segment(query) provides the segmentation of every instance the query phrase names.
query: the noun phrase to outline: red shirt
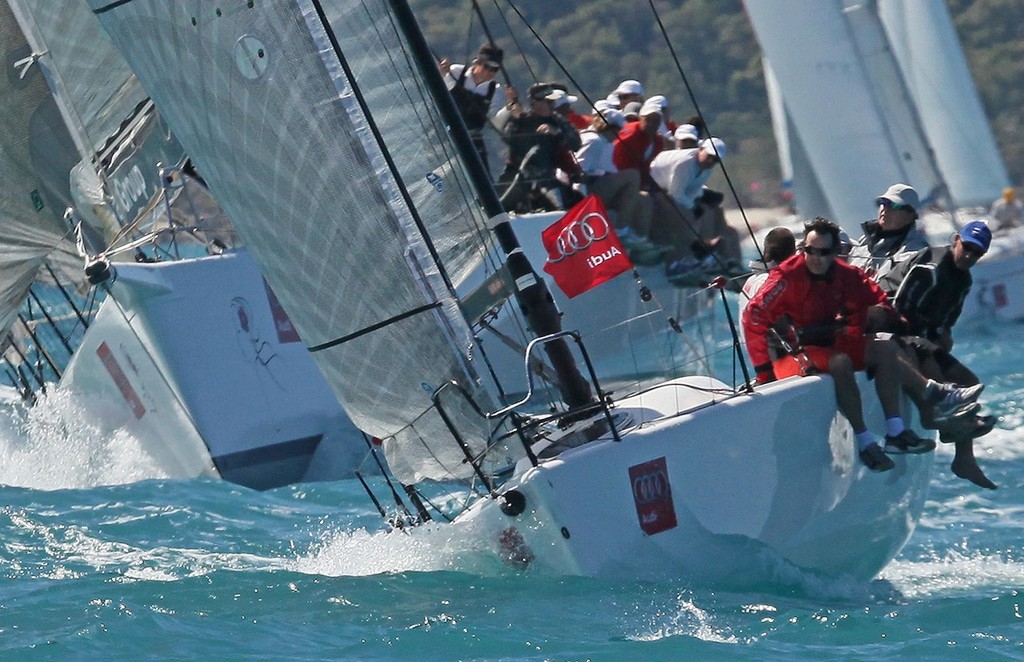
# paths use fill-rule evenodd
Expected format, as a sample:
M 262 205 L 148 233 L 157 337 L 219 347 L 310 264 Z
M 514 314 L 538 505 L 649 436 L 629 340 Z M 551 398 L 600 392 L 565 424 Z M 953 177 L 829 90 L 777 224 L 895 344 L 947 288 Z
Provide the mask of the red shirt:
M 650 183 L 649 170 L 650 163 L 654 156 L 662 150 L 661 136 L 650 137 L 642 130 L 640 121 L 630 122 L 620 132 L 613 148 L 613 162 L 619 170 L 636 169 L 640 171 L 642 183 Z
M 824 276 L 816 277 L 807 270 L 804 254 L 798 254 L 786 260 L 770 272 L 768 279 L 750 301 L 743 313 L 742 322 L 748 350 L 754 365 L 759 366 L 770 362 L 767 339 L 771 326 L 783 316 L 788 315 L 798 330 L 833 323 L 840 312 L 845 315 L 851 333 L 855 335 L 863 334 L 868 307 L 878 305 L 892 310 L 884 291 L 860 269 L 837 259 Z

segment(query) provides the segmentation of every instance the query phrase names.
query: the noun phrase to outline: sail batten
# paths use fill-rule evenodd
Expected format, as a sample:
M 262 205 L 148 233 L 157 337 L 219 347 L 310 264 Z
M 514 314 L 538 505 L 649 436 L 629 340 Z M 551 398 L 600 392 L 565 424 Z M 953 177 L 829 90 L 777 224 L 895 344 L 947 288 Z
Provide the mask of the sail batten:
M 466 193 L 472 188 L 447 134 L 383 0 L 320 2 L 309 0 L 234 5 L 215 17 L 203 12 L 203 3 L 141 0 L 120 6 L 89 0 L 116 44 L 120 47 L 260 263 L 271 284 L 331 386 L 356 425 L 384 441 L 389 463 L 403 482 L 468 476 L 472 471 L 435 408 L 432 395 L 453 379 L 486 410 L 492 405 L 478 383 L 473 356 L 474 339 L 456 295 L 489 254 L 485 217 Z M 444 409 L 481 451 L 489 435 L 488 425 L 465 400 L 449 397 Z

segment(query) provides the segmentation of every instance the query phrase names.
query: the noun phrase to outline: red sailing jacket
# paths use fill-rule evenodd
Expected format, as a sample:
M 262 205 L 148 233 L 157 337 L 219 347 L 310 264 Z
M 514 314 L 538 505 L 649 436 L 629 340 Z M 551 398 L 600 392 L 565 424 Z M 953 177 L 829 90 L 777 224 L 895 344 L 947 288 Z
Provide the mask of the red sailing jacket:
M 650 181 L 649 169 L 651 160 L 662 150 L 661 136 L 656 136 L 652 141 L 642 130 L 639 122 L 628 122 L 619 134 L 613 148 L 613 162 L 619 170 L 636 169 L 640 171 L 642 182 L 646 184 Z
M 750 301 L 743 313 L 742 321 L 749 354 L 754 365 L 758 366 L 770 363 L 767 336 L 772 325 L 784 315 L 789 315 L 797 329 L 829 325 L 841 313 L 846 317 L 850 333 L 856 335 L 863 334 L 868 307 L 877 305 L 892 309 L 883 290 L 860 269 L 837 259 L 825 276 L 815 277 L 806 268 L 804 255 L 800 253 L 786 260 L 770 272 L 768 279 Z

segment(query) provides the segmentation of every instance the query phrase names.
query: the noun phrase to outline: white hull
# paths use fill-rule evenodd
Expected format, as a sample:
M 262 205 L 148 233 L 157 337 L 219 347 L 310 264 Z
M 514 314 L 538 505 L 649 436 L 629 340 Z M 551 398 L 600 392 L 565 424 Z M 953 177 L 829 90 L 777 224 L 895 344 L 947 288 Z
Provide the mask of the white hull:
M 216 475 L 259 490 L 302 481 L 348 478 L 365 452 L 365 444 L 341 408 L 281 310 L 271 302 L 268 288 L 247 251 L 222 255 L 154 264 L 119 264 L 108 296 L 65 372 L 60 385 L 87 399 L 105 428 L 129 431 L 164 470 L 174 477 Z
M 838 414 L 830 378 L 792 378 L 760 389 L 754 395 L 719 396 L 719 403 L 658 420 L 659 412 L 675 412 L 680 405 L 693 407 L 712 398 L 688 386 L 714 387 L 715 381 L 692 376 L 617 403 L 616 411 L 631 412 L 635 421 L 653 421 L 625 433 L 619 443 L 604 437 L 531 467 L 526 463 L 500 491 L 516 490 L 525 496 L 526 510 L 516 517 L 503 514 L 495 500 L 484 500 L 460 520 L 494 542 L 499 554 L 518 565 L 536 566 L 559 573 L 640 578 L 690 577 L 775 579 L 787 564 L 828 576 L 874 577 L 900 550 L 914 530 L 926 497 L 933 455 L 895 456 L 896 469 L 873 475 L 858 461 L 850 425 Z M 861 378 L 869 426 L 878 433 L 884 423 L 870 385 Z

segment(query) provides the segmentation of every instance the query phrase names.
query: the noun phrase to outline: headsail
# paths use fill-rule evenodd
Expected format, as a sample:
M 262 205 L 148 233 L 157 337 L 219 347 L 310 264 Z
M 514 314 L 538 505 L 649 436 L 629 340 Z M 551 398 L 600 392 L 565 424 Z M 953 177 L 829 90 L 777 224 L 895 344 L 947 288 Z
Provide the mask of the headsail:
M 181 147 L 160 126 L 155 110 L 127 63 L 111 42 L 85 4 L 79 1 L 59 0 L 36 2 L 28 0 L 7 0 L 32 49 L 32 66 L 42 71 L 81 159 L 70 171 L 71 196 L 81 216 L 110 241 L 122 226 L 133 220 L 159 188 L 161 179 L 155 163 L 172 166 L 182 159 Z
M 45 82 L 37 71 L 23 69 L 32 52 L 7 3 L 0 3 L 0 39 L 3 71 L 0 75 L 0 230 L 0 339 L 5 337 L 37 273 L 47 258 L 68 268 L 81 268 L 81 262 L 75 253 L 74 243 L 66 238 L 69 229 L 62 220 L 64 209 L 68 202 L 67 174 L 76 157 L 73 146 Z
M 89 0 L 103 24 L 123 52 L 261 264 L 268 279 L 343 405 L 360 429 L 386 440 L 389 463 L 402 481 L 470 475 L 470 468 L 431 404 L 431 392 L 453 379 L 479 399 L 471 331 L 458 309 L 456 290 L 486 255 L 486 219 L 473 204 L 466 174 L 455 158 L 451 140 L 412 63 L 407 45 L 393 23 L 389 2 L 332 2 L 329 17 L 323 2 L 306 0 L 272 3 L 236 3 L 219 9 L 199 3 L 138 0 L 130 3 Z M 445 397 L 446 411 L 479 442 L 488 438 L 486 426 L 460 398 Z

